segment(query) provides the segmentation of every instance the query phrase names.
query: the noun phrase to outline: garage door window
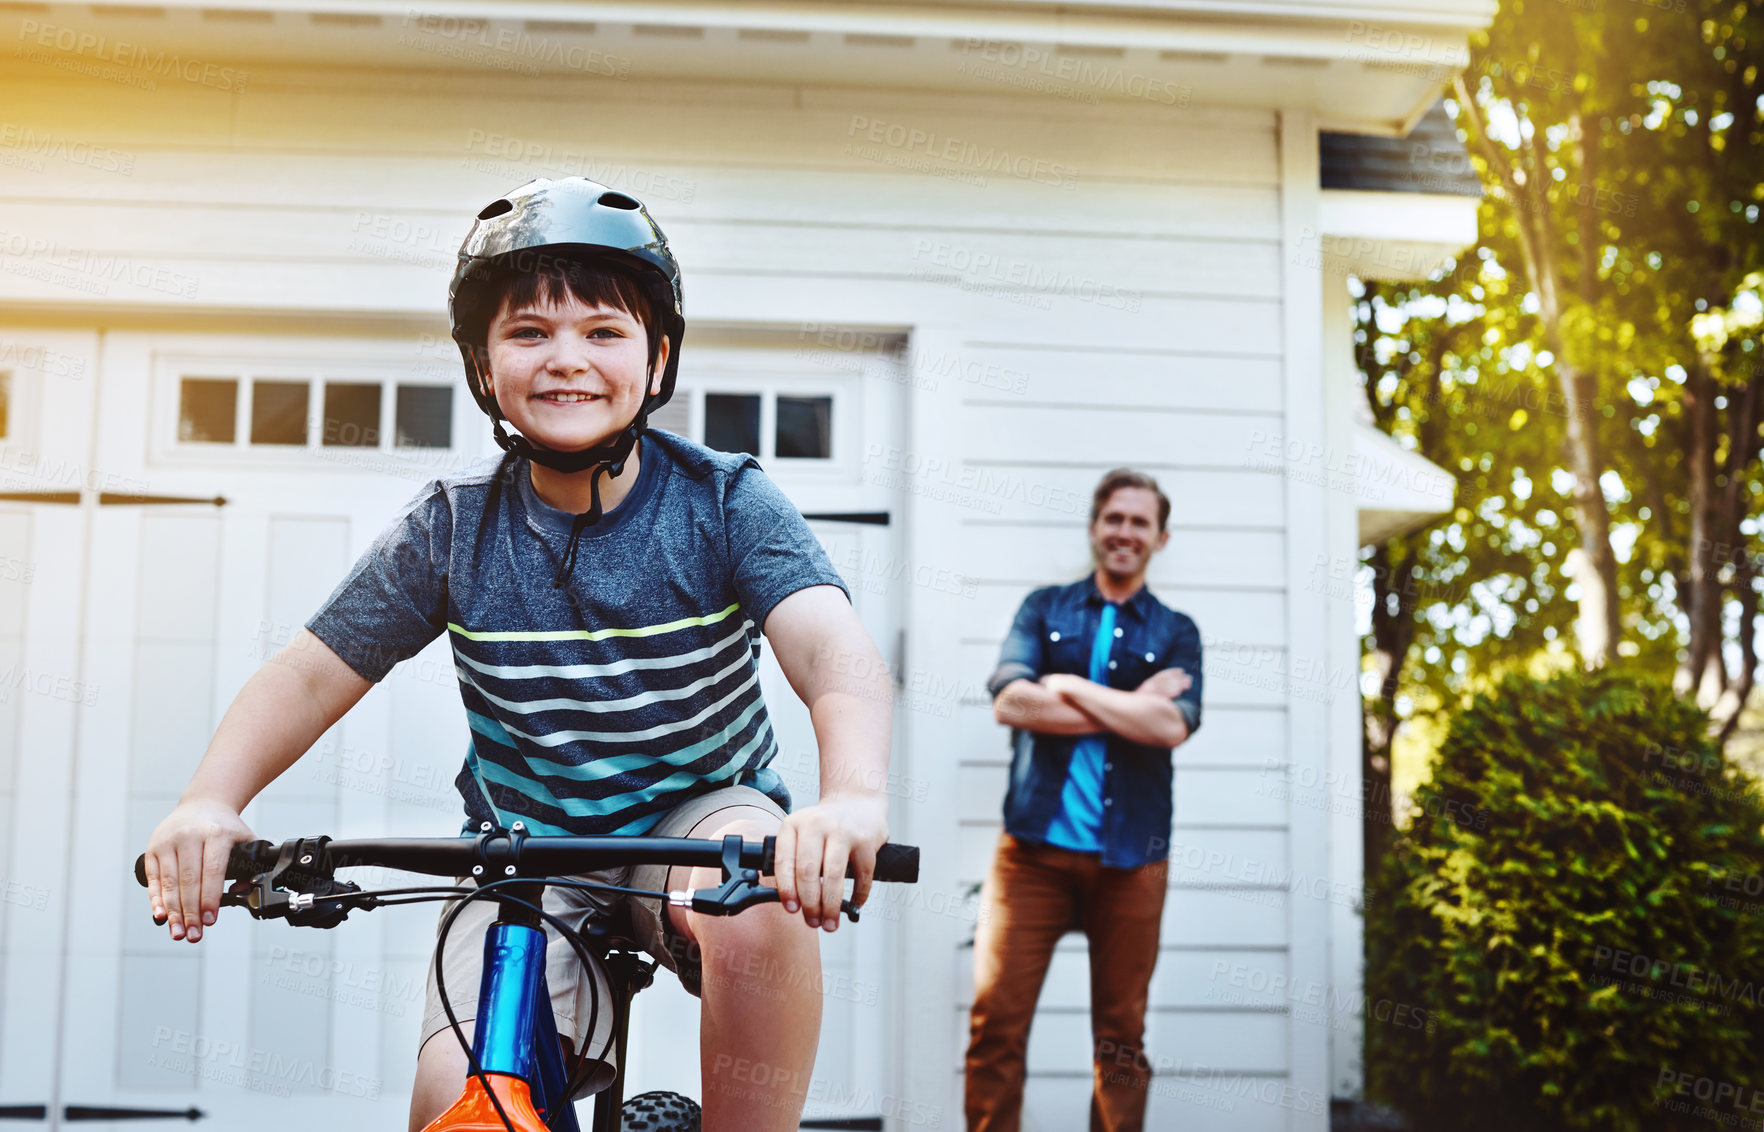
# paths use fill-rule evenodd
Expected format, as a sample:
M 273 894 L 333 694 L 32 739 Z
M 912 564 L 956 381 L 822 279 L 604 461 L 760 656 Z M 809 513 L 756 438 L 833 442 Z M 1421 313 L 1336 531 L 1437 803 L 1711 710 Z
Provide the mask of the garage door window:
M 239 381 L 235 379 L 219 378 L 185 377 L 180 384 L 178 439 L 183 443 L 210 443 L 233 444 L 235 437 Z
M 779 457 L 818 459 L 830 458 L 831 451 L 831 431 L 832 397 L 779 396 L 777 400 L 776 419 L 775 454 Z
M 704 391 L 702 444 L 721 451 L 749 453 L 763 460 L 777 459 L 831 461 L 833 454 L 835 399 L 833 395 L 802 395 L 763 391 Z M 672 425 L 656 420 L 657 425 L 683 431 L 684 422 Z
M 453 386 L 393 381 L 341 380 L 304 376 L 226 376 L 194 373 L 178 377 L 177 416 L 174 437 L 177 446 L 229 446 L 235 451 L 346 448 L 388 451 L 412 449 L 449 449 L 452 445 L 454 391 Z M 383 426 L 388 418 L 396 423 L 391 431 Z
M 251 444 L 305 445 L 309 402 L 309 384 L 305 382 L 277 381 L 257 381 L 253 383 Z

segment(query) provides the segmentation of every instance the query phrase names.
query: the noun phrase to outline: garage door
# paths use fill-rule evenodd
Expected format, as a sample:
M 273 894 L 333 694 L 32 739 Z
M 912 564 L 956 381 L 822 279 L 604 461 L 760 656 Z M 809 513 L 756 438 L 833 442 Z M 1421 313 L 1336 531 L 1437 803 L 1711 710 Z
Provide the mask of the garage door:
M 6 1048 L 3 1103 L 31 1103 L 29 1080 L 56 1084 L 44 1102 L 52 1122 L 71 1106 L 115 1108 L 142 1117 L 201 1109 L 214 1127 L 396 1126 L 408 1098 L 434 915 L 428 906 L 356 916 L 339 932 L 300 931 L 231 914 L 196 947 L 172 944 L 146 917 L 141 891 L 120 869 L 172 805 L 235 691 L 301 624 L 378 531 L 424 480 L 487 451 L 483 421 L 457 381 L 457 355 L 414 341 L 114 333 L 90 337 L 86 400 L 57 413 L 63 446 L 111 479 L 73 504 L 0 501 L 1 675 L 11 646 L 72 677 L 76 704 L 47 692 L 22 705 L 33 719 L 14 751 L 52 751 L 67 773 L 32 777 L 26 760 L 11 756 L 12 788 L 0 805 L 62 816 L 75 835 L 62 874 L 44 874 L 47 909 L 27 908 L 39 889 L 21 887 L 7 914 L 8 1042 L 20 1031 L 44 1071 L 20 1085 Z M 896 635 L 898 590 L 883 583 L 897 525 L 860 482 L 859 447 L 890 424 L 893 384 L 780 343 L 747 336 L 700 343 L 662 427 L 756 455 L 804 511 L 851 584 L 860 614 L 886 654 Z M 398 670 L 247 810 L 246 821 L 261 835 L 433 835 L 456 830 L 460 804 L 452 785 L 466 729 L 444 640 Z M 860 1118 L 879 1111 L 889 1019 L 882 967 L 890 924 L 869 923 L 825 942 L 828 995 L 815 1094 L 822 1115 Z M 695 1003 L 665 979 L 638 1000 L 630 1087 L 697 1090 Z M 816 797 L 813 730 L 767 650 L 761 678 L 781 745 L 780 765 L 800 803 Z M 52 587 L 32 581 L 31 619 L 7 620 L 6 554 L 54 572 Z M 18 952 L 42 937 L 13 923 L 26 915 L 57 921 L 58 964 Z M 45 558 L 44 524 L 61 524 Z

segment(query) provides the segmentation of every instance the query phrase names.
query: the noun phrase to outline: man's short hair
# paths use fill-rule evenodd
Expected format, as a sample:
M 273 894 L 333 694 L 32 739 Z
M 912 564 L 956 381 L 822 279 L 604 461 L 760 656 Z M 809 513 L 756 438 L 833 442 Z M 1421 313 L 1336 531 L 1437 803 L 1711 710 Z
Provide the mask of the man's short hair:
M 1171 501 L 1160 489 L 1155 478 L 1145 473 L 1124 467 L 1112 470 L 1105 475 L 1094 491 L 1089 523 L 1094 525 L 1107 502 L 1114 492 L 1123 488 L 1143 488 L 1154 493 L 1158 500 L 1158 528 L 1160 532 L 1165 529 L 1171 509 Z

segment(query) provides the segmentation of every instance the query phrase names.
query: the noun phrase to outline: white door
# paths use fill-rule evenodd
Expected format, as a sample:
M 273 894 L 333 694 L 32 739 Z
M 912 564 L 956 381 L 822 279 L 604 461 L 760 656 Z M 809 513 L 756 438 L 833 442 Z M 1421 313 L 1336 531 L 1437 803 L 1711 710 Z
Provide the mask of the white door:
M 405 1119 L 434 913 L 432 904 L 357 915 L 328 933 L 254 921 L 232 909 L 195 945 L 174 942 L 151 922 L 131 865 L 154 825 L 171 809 L 237 688 L 305 621 L 371 539 L 429 476 L 469 458 L 450 444 L 475 411 L 447 367 L 420 361 L 412 343 L 108 334 L 93 384 L 99 407 L 91 427 L 96 462 L 127 485 L 89 509 L 88 572 L 77 623 L 83 686 L 99 690 L 72 743 L 75 819 L 60 1040 L 59 1104 L 139 1110 L 202 1110 L 209 1128 L 401 1127 Z M 467 731 L 442 641 L 382 685 L 248 809 L 244 818 L 261 837 L 451 834 L 461 817 L 452 782 Z
M 87 558 L 85 534 L 102 481 L 89 461 L 89 407 L 95 383 L 97 335 L 87 332 L 24 330 L 0 327 L 0 1107 L 27 1129 L 56 1111 L 57 1021 L 65 1011 L 64 941 L 78 902 L 89 897 L 68 874 L 76 798 L 69 754 L 84 720 L 104 690 L 86 685 L 80 673 L 79 609 Z

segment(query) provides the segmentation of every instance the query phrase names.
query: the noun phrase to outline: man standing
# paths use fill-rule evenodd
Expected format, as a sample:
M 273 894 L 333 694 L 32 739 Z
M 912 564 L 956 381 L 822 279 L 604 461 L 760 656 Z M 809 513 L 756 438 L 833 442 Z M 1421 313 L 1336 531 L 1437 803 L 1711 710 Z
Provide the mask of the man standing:
M 1070 585 L 1042 587 L 1028 594 L 1017 614 L 988 687 L 998 721 L 1012 727 L 1013 763 L 1004 807 L 1005 827 L 984 889 L 975 949 L 976 986 L 966 1064 L 966 1113 L 970 1132 L 1016 1132 L 1020 1125 L 1028 1032 L 1053 948 L 1067 930 L 1084 930 L 1089 940 L 1094 1075 L 1091 1132 L 1139 1132 L 1143 1125 L 1151 1069 L 1141 1050 L 1149 985 L 1157 954 L 1173 809 L 1172 751 L 1200 725 L 1201 639 L 1193 621 L 1159 602 L 1144 585 L 1150 557 L 1167 544 L 1170 502 L 1149 475 L 1118 468 L 1105 475 L 1093 494 L 1089 534 L 1095 572 Z

